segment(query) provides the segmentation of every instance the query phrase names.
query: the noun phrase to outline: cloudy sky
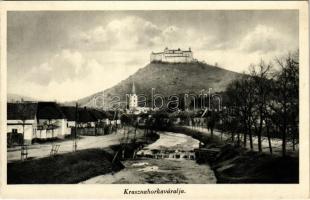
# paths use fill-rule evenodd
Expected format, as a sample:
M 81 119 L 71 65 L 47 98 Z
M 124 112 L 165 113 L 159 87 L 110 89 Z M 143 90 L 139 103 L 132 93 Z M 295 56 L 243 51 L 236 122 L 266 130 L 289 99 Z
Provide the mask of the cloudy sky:
M 246 71 L 250 63 L 258 63 L 260 59 L 270 60 L 298 48 L 298 11 L 273 11 L 268 11 L 99 11 L 82 11 L 8 12 L 8 92 L 27 96 L 42 100 L 49 100 L 68 101 L 84 97 L 112 86 L 124 79 L 146 65 L 152 52 L 162 51 L 165 47 L 186 49 L 191 47 L 195 58 L 202 60 L 210 64 L 218 63 L 223 68 L 239 72 Z

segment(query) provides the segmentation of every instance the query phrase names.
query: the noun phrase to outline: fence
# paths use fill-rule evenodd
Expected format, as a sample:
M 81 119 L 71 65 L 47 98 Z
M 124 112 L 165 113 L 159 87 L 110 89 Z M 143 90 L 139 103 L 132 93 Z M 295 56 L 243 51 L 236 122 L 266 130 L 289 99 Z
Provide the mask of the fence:
M 115 128 L 107 126 L 107 127 L 94 128 L 94 127 L 81 128 L 77 128 L 77 135 L 86 135 L 93 136 L 100 135 L 104 135 L 112 133 L 114 130 L 115 132 Z M 71 135 L 74 135 L 75 134 L 75 130 L 73 127 L 71 130 Z

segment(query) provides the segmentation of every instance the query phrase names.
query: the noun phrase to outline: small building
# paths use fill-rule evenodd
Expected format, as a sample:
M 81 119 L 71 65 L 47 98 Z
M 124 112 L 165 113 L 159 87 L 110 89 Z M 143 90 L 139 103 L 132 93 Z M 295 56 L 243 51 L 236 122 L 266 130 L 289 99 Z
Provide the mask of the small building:
M 108 117 L 106 113 L 107 112 L 105 112 L 101 110 L 94 109 L 90 109 L 89 111 L 92 116 L 96 121 L 97 125 L 99 125 L 106 124 Z
M 42 139 L 63 138 L 67 135 L 70 134 L 67 129 L 67 120 L 61 109 L 56 102 L 21 102 L 17 103 L 7 103 L 7 122 L 8 144 L 14 143 L 23 144 L 31 144 L 34 139 Z
M 37 120 L 36 116 L 37 110 L 37 103 L 31 102 L 22 102 L 20 103 L 7 103 L 7 129 L 8 137 L 7 135 L 8 141 L 8 145 L 21 144 L 31 144 L 32 140 L 35 136 L 37 128 Z
M 83 108 L 79 108 L 78 113 L 78 124 L 79 128 L 94 128 L 95 126 L 95 122 L 96 124 L 97 120 L 91 113 L 90 110 L 85 107 Z
M 89 108 L 83 107 L 85 108 L 80 108 L 78 113 L 78 134 L 81 135 L 93 135 L 91 136 L 107 134 L 109 133 L 109 125 L 113 124 L 115 122 L 114 121 L 110 119 L 108 119 L 113 117 L 108 111 L 104 111 L 91 108 Z
M 67 126 L 67 135 L 71 134 L 73 129 L 74 129 L 77 123 L 76 120 L 77 117 L 78 119 L 78 113 L 75 112 L 77 112 L 76 107 L 70 106 L 61 106 L 61 109 L 63 113 L 64 114 L 67 121 L 66 128 Z
M 55 138 L 63 138 L 67 135 L 69 134 L 67 130 L 67 120 L 59 105 L 55 102 L 38 102 L 37 111 L 37 127 L 36 138 L 44 139 Z

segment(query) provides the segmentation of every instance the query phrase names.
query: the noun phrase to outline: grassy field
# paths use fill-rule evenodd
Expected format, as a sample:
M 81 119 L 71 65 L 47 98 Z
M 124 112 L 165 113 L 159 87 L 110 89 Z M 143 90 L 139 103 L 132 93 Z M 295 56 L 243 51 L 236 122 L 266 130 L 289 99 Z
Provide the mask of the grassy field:
M 58 155 L 52 157 L 48 157 L 20 162 L 8 163 L 8 178 L 7 180 L 8 184 L 63 184 L 78 183 L 82 181 L 86 180 L 92 177 L 103 174 L 113 171 L 119 171 L 125 167 L 118 161 L 112 164 L 113 155 L 105 150 L 101 149 L 88 149 L 86 150 L 82 150 L 75 152 Z

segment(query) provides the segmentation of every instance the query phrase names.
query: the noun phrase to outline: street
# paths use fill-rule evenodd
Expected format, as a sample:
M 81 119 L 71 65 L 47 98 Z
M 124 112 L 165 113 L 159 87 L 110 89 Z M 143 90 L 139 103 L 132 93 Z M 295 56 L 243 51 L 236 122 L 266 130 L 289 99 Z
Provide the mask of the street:
M 124 133 L 123 129 L 119 129 L 117 133 L 113 133 L 108 135 L 92 136 L 81 136 L 77 141 L 77 150 L 89 149 L 94 148 L 104 148 L 113 145 L 119 144 L 121 139 L 124 137 Z M 52 144 L 55 145 L 60 145 L 59 149 L 58 154 L 68 153 L 73 151 L 73 140 L 62 140 L 64 141 L 50 142 L 43 144 L 35 144 L 28 146 L 28 158 L 40 158 L 44 157 L 49 156 L 52 148 Z M 21 159 L 21 151 L 19 146 L 14 148 L 8 148 L 7 152 L 7 156 L 8 162 L 16 161 Z M 137 133 L 136 138 L 143 137 L 143 131 L 137 129 Z M 133 131 L 129 134 L 129 138 L 133 138 L 134 134 Z

